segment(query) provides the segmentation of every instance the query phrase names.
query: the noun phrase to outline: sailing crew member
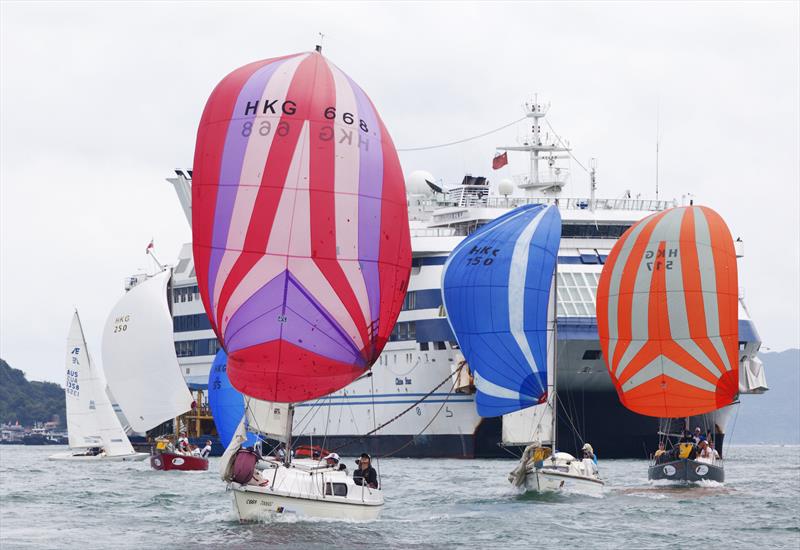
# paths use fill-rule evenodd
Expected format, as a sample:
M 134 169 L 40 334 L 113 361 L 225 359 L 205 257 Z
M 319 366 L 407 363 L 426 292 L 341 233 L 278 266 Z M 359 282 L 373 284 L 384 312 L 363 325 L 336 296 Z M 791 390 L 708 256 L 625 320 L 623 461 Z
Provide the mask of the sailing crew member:
M 328 467 L 341 471 L 346 470 L 346 466 L 340 463 L 340 456 L 336 453 L 331 453 L 326 455 L 323 459 Z
M 184 454 L 190 454 L 189 440 L 185 431 L 181 431 L 178 440 L 177 444 L 178 451 Z
M 701 428 L 699 426 L 695 428 L 694 435 L 694 443 L 697 444 L 703 439 Z
M 585 443 L 582 448 L 583 456 L 585 458 L 591 458 L 595 465 L 597 465 L 597 457 L 594 452 L 592 447 L 590 443 Z
M 664 441 L 660 441 L 658 445 L 658 450 L 654 453 L 654 458 L 657 464 L 659 462 L 659 458 L 666 453 Z
M 377 471 L 371 466 L 371 457 L 366 453 L 362 453 L 361 458 L 357 461 L 358 467 L 353 474 L 353 480 L 355 484 L 361 486 L 365 484 L 371 488 L 378 489 Z
M 201 451 L 200 452 L 200 456 L 203 458 L 208 458 L 210 455 L 212 448 L 211 441 L 207 440 L 205 445 Z

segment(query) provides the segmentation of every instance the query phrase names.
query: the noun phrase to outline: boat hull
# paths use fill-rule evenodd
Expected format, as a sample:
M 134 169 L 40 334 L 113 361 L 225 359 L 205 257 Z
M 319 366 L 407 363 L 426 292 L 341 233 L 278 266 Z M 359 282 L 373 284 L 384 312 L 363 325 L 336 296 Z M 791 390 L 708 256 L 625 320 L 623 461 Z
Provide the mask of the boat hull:
M 342 519 L 360 521 L 370 521 L 378 519 L 383 504 L 351 503 L 321 499 L 296 498 L 280 492 L 258 487 L 232 484 L 231 491 L 233 495 L 234 507 L 240 521 L 245 522 L 269 520 L 279 515 L 294 515 L 298 517 L 311 518 Z
M 720 466 L 700 461 L 688 459 L 682 459 L 678 460 L 649 465 L 648 473 L 648 479 L 652 481 L 666 481 L 678 484 L 685 484 L 696 483 L 706 481 L 712 481 L 720 483 L 724 483 L 725 478 L 724 473 L 724 468 Z
M 59 453 L 49 456 L 48 460 L 61 461 L 84 462 L 96 462 L 100 461 L 107 462 L 137 462 L 145 460 L 149 457 L 149 453 L 136 453 L 125 455 L 107 456 L 109 455 L 96 455 L 92 456 L 88 455 L 75 454 L 72 450 L 68 452 Z
M 604 483 L 602 480 L 566 473 L 549 471 L 546 469 L 534 469 L 526 475 L 524 489 L 524 493 L 565 493 L 586 495 L 599 497 L 603 495 L 604 487 Z
M 206 458 L 168 453 L 157 453 L 150 457 L 150 464 L 153 469 L 157 470 L 170 471 L 174 470 L 181 471 L 204 471 L 208 470 L 209 462 Z

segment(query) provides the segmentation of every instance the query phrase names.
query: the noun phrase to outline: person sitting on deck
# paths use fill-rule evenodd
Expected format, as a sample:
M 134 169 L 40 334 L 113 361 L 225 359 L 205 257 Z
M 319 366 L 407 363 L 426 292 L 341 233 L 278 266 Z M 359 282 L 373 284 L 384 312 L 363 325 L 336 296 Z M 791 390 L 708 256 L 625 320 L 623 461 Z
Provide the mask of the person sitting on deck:
M 660 441 L 658 445 L 658 450 L 654 453 L 654 458 L 657 464 L 659 462 L 664 459 L 662 458 L 661 457 L 667 454 L 665 449 L 665 445 L 664 441 Z
M 190 454 L 189 440 L 185 431 L 181 431 L 177 443 L 177 451 L 181 454 Z
M 204 447 L 200 452 L 200 456 L 203 458 L 208 458 L 210 455 L 212 448 L 212 442 L 208 439 Z
M 371 458 L 367 453 L 363 453 L 357 463 L 359 467 L 353 472 L 353 480 L 355 484 L 361 486 L 365 484 L 371 488 L 378 489 L 378 484 L 377 473 L 375 469 L 371 467 Z
M 585 443 L 582 448 L 583 458 L 591 458 L 595 465 L 597 465 L 597 457 L 594 452 L 592 447 L 590 443 Z
M 345 471 L 346 469 L 346 465 L 340 463 L 340 456 L 336 453 L 331 453 L 322 458 L 328 467 L 336 470 Z
M 698 445 L 698 453 L 697 460 L 703 462 L 712 463 L 714 458 L 714 452 L 710 447 L 705 439 L 702 439 Z

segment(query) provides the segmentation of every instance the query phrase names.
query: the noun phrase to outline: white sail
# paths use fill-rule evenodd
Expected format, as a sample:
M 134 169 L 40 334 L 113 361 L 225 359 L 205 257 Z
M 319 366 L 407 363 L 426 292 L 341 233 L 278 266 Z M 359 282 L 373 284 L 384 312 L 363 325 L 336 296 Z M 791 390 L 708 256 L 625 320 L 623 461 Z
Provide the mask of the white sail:
M 70 448 L 102 447 L 108 456 L 116 456 L 133 454 L 134 450 L 122 428 L 105 391 L 106 383 L 102 371 L 91 361 L 77 310 L 68 335 L 66 361 L 66 397 L 67 423 Z
M 524 446 L 537 441 L 542 444 L 553 444 L 552 429 L 553 423 L 551 403 L 545 403 L 502 416 L 502 440 L 504 445 L 511 445 Z
M 123 296 L 112 310 L 104 328 L 102 351 L 107 380 L 111 389 L 133 430 L 137 432 L 144 432 L 191 409 L 192 397 L 180 372 L 173 341 L 173 324 L 167 301 L 167 287 L 171 275 L 170 271 L 166 270 L 135 286 Z
M 246 410 L 245 417 L 250 432 L 263 434 L 270 438 L 287 443 L 291 437 L 292 419 L 292 408 L 286 403 L 269 402 L 245 397 Z

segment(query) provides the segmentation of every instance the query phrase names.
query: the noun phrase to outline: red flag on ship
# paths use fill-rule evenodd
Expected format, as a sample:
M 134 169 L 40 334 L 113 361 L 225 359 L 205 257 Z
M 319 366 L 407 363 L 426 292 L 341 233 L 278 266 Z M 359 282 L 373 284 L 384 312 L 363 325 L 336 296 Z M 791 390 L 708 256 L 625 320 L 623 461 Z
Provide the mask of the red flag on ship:
M 493 169 L 496 170 L 508 164 L 507 152 L 497 155 L 493 158 L 492 165 Z
M 151 239 L 150 243 L 147 245 L 146 249 L 146 253 L 149 253 L 150 250 L 154 248 L 154 241 Z

